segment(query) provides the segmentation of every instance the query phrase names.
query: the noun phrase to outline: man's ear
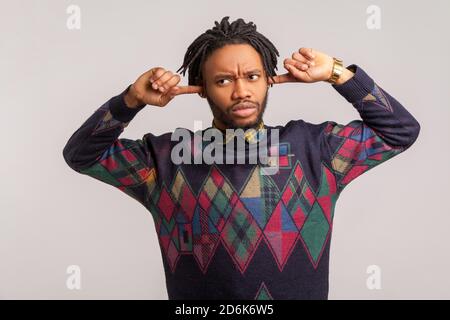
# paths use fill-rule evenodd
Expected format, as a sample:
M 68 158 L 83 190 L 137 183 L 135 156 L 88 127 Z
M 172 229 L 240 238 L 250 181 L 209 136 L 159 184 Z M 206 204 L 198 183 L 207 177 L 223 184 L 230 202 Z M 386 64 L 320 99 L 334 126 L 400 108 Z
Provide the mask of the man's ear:
M 203 90 L 200 94 L 199 92 L 198 95 L 202 98 L 206 98 L 206 87 L 203 83 L 201 86 Z
M 273 87 L 273 83 L 274 85 L 272 78 L 271 80 L 270 76 L 266 76 L 266 83 L 268 88 Z

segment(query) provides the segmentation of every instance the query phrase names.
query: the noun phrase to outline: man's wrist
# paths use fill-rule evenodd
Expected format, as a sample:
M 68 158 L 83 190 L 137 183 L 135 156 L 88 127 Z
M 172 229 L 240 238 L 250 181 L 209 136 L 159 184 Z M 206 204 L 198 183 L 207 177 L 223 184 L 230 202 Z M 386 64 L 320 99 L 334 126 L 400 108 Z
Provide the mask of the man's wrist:
M 136 114 L 146 106 L 145 104 L 139 105 L 133 108 L 128 106 L 126 101 L 128 100 L 127 95 L 130 90 L 131 86 L 130 84 L 126 89 L 119 94 L 113 97 L 109 101 L 109 109 L 114 119 L 126 123 L 132 120 Z M 131 107 L 135 102 L 129 102 Z M 133 96 L 128 96 L 131 97 Z
M 124 99 L 125 103 L 128 108 L 135 109 L 143 105 L 143 102 L 138 99 L 135 92 L 133 85 L 131 85 L 127 91 L 124 97 Z
M 338 79 L 337 79 L 335 83 L 336 85 L 340 85 L 344 83 L 350 79 L 354 76 L 354 72 L 353 72 L 346 68 L 344 68 L 342 73 Z

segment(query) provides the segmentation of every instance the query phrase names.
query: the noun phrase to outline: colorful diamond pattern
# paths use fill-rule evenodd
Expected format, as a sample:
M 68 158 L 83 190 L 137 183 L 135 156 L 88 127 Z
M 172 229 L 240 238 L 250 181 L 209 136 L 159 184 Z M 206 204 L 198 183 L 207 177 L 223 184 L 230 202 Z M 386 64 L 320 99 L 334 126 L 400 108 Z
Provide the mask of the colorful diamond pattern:
M 314 268 L 317 267 L 331 231 L 334 207 L 337 197 L 336 181 L 332 171 L 324 165 L 320 187 L 316 192 L 312 189 L 305 176 L 303 169 L 298 161 L 294 164 L 290 175 L 281 191 L 271 177 L 260 173 L 261 168 L 256 166 L 249 176 L 241 191 L 235 190 L 227 179 L 216 166 L 212 166 L 198 194 L 194 194 L 181 169 L 177 171 L 168 189 L 163 183 L 161 188 L 152 186 L 150 197 L 153 203 L 149 208 L 158 212 L 153 214 L 161 245 L 171 270 L 175 270 L 176 264 L 181 254 L 189 254 L 193 255 L 201 271 L 205 274 L 218 246 L 221 242 L 241 273 L 244 273 L 262 240 L 266 242 L 279 269 L 283 270 L 292 252 L 298 248 L 297 243 L 301 243 Z

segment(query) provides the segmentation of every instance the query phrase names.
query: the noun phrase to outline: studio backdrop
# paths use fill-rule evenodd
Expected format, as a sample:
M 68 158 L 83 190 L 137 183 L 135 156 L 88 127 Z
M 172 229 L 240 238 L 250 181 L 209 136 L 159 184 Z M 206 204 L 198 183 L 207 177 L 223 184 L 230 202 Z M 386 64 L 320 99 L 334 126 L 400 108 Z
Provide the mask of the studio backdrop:
M 0 92 L 3 121 L 0 127 L 2 140 L 0 207 L 0 299 L 167 299 L 165 273 L 153 217 L 143 205 L 125 193 L 71 169 L 63 157 L 63 149 L 71 135 L 105 102 L 121 93 L 143 73 L 158 65 L 176 73 L 182 63 L 187 49 L 193 40 L 227 15 L 231 21 L 241 18 L 254 24 L 278 49 L 277 73 L 284 74 L 283 60 L 302 47 L 313 48 L 343 60 L 345 66 L 356 64 L 399 101 L 420 122 L 421 130 L 416 142 L 405 152 L 362 175 L 346 187 L 336 206 L 330 252 L 329 299 L 450 299 L 449 177 L 449 154 L 450 48 L 448 39 L 450 3 L 445 0 L 421 1 L 236 1 L 110 1 L 102 0 L 49 1 L 2 1 L 0 5 Z M 361 116 L 328 82 L 317 83 L 291 83 L 271 86 L 264 120 L 267 125 L 276 126 L 300 119 L 315 124 L 330 120 L 345 124 Z M 120 138 L 136 140 L 148 133 L 160 135 L 181 127 L 193 130 L 195 121 L 211 126 L 212 114 L 207 101 L 195 94 L 177 96 L 165 109 L 147 105 L 126 127 Z M 187 76 L 181 78 L 181 85 L 188 85 Z

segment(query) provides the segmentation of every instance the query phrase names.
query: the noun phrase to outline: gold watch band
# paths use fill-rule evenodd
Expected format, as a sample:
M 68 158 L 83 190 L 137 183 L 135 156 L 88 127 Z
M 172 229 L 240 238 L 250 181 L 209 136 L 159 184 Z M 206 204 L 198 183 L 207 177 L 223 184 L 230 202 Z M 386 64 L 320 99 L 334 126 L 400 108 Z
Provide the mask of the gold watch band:
M 332 73 L 331 77 L 327 80 L 326 81 L 332 84 L 335 84 L 338 79 L 343 72 L 344 68 L 343 63 L 343 61 L 334 57 L 333 58 L 334 61 L 333 66 Z

